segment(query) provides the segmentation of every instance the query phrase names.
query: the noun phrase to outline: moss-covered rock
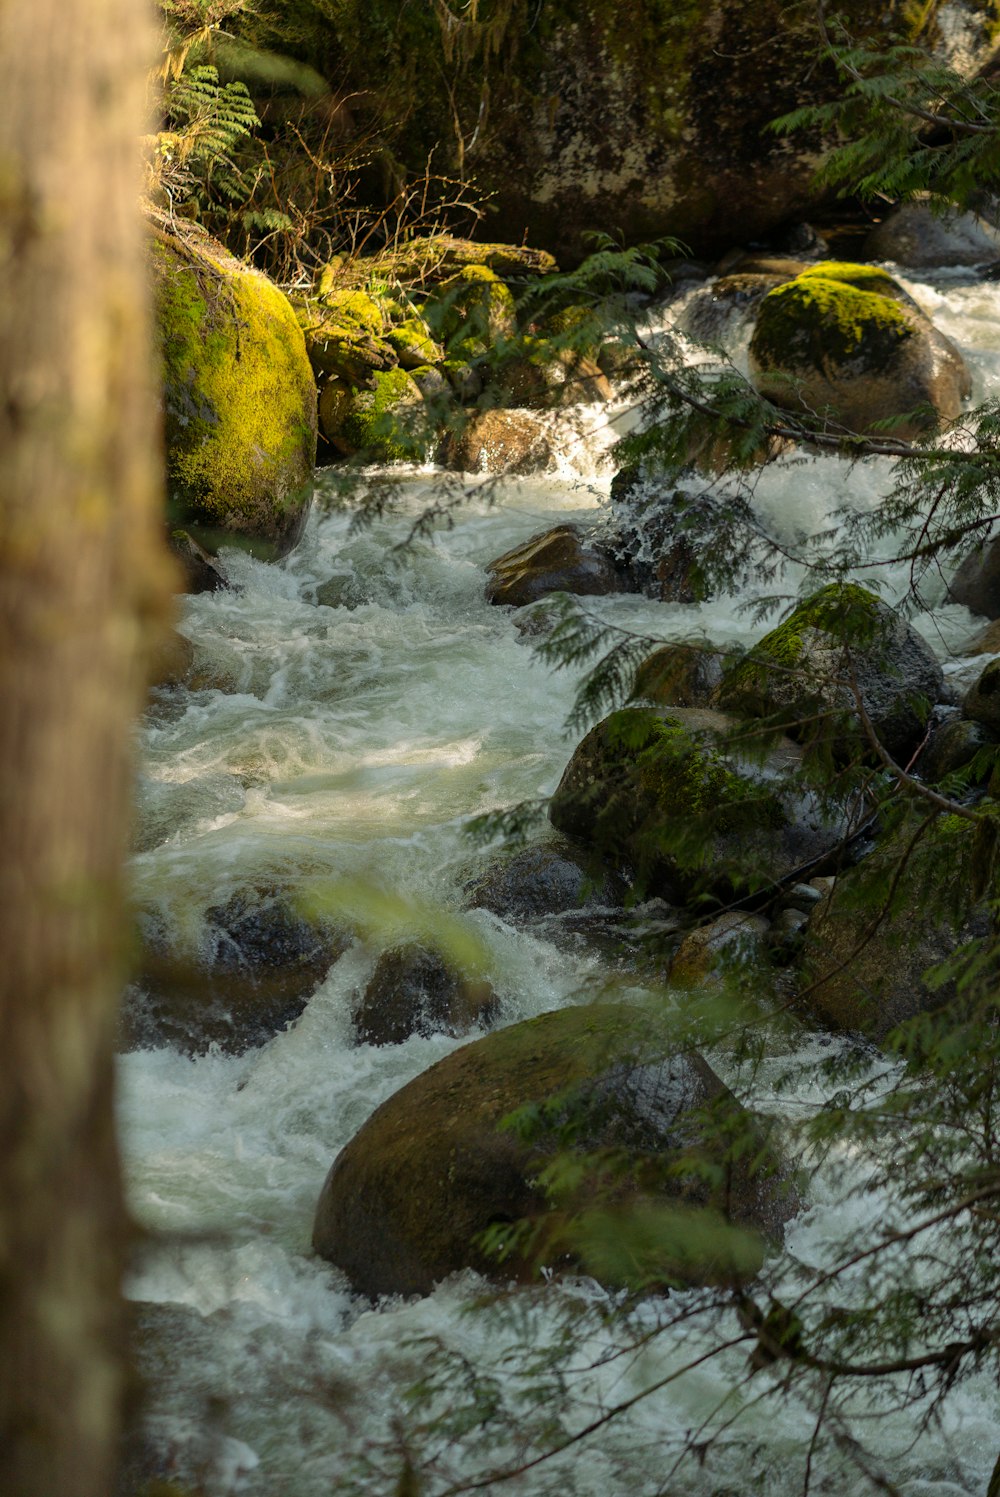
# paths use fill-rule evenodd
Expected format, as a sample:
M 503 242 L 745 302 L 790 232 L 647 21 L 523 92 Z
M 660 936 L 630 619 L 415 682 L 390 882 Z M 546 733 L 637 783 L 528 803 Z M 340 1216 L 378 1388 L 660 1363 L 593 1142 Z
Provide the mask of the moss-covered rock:
M 150 245 L 163 380 L 168 473 L 168 516 L 172 527 L 184 528 L 211 551 L 221 542 L 242 545 L 266 559 L 281 555 L 297 541 L 310 502 L 316 447 L 316 389 L 301 330 L 288 300 L 265 276 L 236 260 L 207 236 L 179 238 L 154 228 Z
M 303 333 L 311 364 L 318 377 L 333 375 L 355 385 L 365 385 L 374 373 L 386 371 L 397 366 L 398 356 L 388 339 L 382 335 L 381 313 L 376 309 L 379 324 L 374 328 L 369 321 L 356 320 L 336 307 L 329 307 L 318 301 L 308 302 L 299 301 L 294 304 L 296 316 Z M 368 300 L 359 292 L 357 296 L 363 304 Z
M 431 437 L 428 431 L 423 400 L 419 389 L 407 371 L 397 368 L 372 376 L 370 390 L 352 390 L 340 382 L 324 388 L 320 401 L 320 412 L 324 434 L 337 450 L 346 456 L 361 455 L 371 461 L 420 461 L 426 453 Z
M 759 392 L 783 407 L 827 414 L 838 425 L 852 432 L 867 433 L 890 421 L 894 436 L 912 437 L 936 422 L 956 419 L 971 388 L 971 378 L 959 351 L 928 320 L 888 275 L 878 267 L 825 261 L 769 292 L 760 303 L 750 347 L 750 371 Z
M 589 858 L 563 839 L 555 839 L 552 843 L 531 846 L 495 859 L 487 870 L 466 887 L 469 908 L 485 908 L 513 924 L 579 910 L 621 905 L 625 886 L 593 858 Z
M 373 281 L 396 283 L 411 287 L 433 286 L 448 280 L 465 266 L 485 266 L 504 279 L 519 282 L 554 272 L 557 268 L 554 258 L 545 251 L 521 245 L 476 242 L 448 234 L 437 234 L 414 238 L 390 250 L 332 266 L 323 284 L 366 284 Z
M 766 635 L 744 658 L 725 669 L 714 700 L 721 709 L 745 717 L 773 717 L 796 739 L 812 742 L 822 739 L 838 746 L 838 756 L 847 758 L 865 744 L 856 708 L 858 692 L 870 725 L 884 747 L 904 764 L 923 733 L 929 706 L 939 699 L 943 686 L 942 672 L 929 647 L 903 617 L 857 584 L 831 584 L 802 602 L 783 623 Z
M 338 1157 L 324 1184 L 314 1221 L 313 1248 L 345 1271 L 356 1288 L 369 1295 L 429 1293 L 447 1275 L 467 1267 L 503 1280 L 534 1278 L 542 1267 L 581 1268 L 610 1284 L 643 1284 L 642 1266 L 616 1248 L 643 1210 L 676 1209 L 660 1219 L 659 1254 L 646 1272 L 660 1282 L 730 1282 L 758 1271 L 767 1239 L 777 1236 L 795 1200 L 763 1135 L 699 1056 L 675 1054 L 649 1012 L 613 1005 L 594 1005 L 546 1014 L 465 1046 L 425 1072 L 381 1105 Z M 550 1206 L 536 1182 L 541 1162 L 554 1152 L 570 1118 L 577 1122 L 574 1147 L 592 1156 L 575 1188 Z M 540 1226 L 534 1242 L 498 1263 L 479 1241 L 487 1228 L 524 1219 Z M 532 1140 L 498 1126 L 515 1109 L 532 1105 L 541 1121 L 554 1098 L 548 1125 Z M 628 1164 L 615 1175 L 609 1167 L 614 1154 Z M 725 1230 L 726 1221 L 744 1229 L 735 1235 Z M 755 1146 L 728 1148 L 726 1138 Z
M 495 272 L 486 265 L 466 265 L 438 288 L 433 299 L 425 304 L 424 313 L 429 325 L 454 356 L 460 352 L 480 354 L 515 335 L 517 328 L 515 301 L 511 291 Z
M 636 670 L 630 694 L 630 701 L 644 701 L 664 706 L 709 707 L 721 678 L 723 657 L 704 641 L 693 643 L 676 643 L 664 646 L 645 659 Z
M 719 988 L 723 985 L 727 971 L 734 976 L 751 965 L 760 970 L 767 963 L 764 942 L 770 924 L 763 916 L 741 911 L 726 911 L 714 920 L 691 931 L 684 937 L 674 956 L 669 969 L 669 982 L 672 987 L 687 989 Z
M 435 366 L 444 362 L 444 350 L 431 336 L 429 330 L 420 318 L 410 316 L 390 329 L 386 336 L 386 340 L 397 355 L 401 367 L 411 371 L 423 366 Z
M 989 912 L 972 895 L 975 827 L 965 818 L 944 815 L 914 844 L 915 822 L 894 831 L 860 866 L 841 875 L 810 918 L 802 955 L 802 973 L 808 1009 L 839 1029 L 857 1030 L 881 1041 L 894 1027 L 921 1012 L 935 1010 L 955 999 L 954 983 L 932 989 L 923 979 L 928 969 L 946 959 L 966 940 L 987 934 L 991 927 Z M 898 878 L 894 876 L 904 855 L 907 860 Z
M 722 897 L 767 886 L 829 851 L 844 833 L 844 818 L 823 810 L 813 796 L 789 780 L 800 763 L 800 750 L 786 738 L 773 748 L 759 769 L 716 740 L 734 726 L 734 719 L 707 710 L 625 708 L 600 722 L 578 746 L 550 803 L 549 816 L 556 829 L 584 843 L 632 878 L 640 890 L 680 902 L 710 895 Z
M 488 564 L 487 598 L 491 603 L 518 607 L 533 603 L 555 591 L 582 595 L 605 595 L 623 590 L 624 582 L 606 556 L 585 545 L 578 526 L 564 525 L 547 531 L 512 549 Z

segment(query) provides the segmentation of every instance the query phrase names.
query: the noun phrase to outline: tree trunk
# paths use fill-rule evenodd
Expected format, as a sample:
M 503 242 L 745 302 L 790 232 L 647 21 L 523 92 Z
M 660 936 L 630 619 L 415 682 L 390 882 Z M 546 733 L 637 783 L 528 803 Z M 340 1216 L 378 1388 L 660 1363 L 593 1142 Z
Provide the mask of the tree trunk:
M 131 720 L 140 702 L 147 640 L 166 608 L 169 572 L 158 533 L 160 466 L 138 206 L 147 70 L 154 52 L 150 17 L 132 0 L 9 0 L 0 4 L 0 691 L 0 1491 L 7 1497 L 107 1497 L 113 1482 L 123 1378 L 118 1297 L 124 1234 L 112 1116 L 112 1054 L 123 963 L 122 880 L 131 787 Z

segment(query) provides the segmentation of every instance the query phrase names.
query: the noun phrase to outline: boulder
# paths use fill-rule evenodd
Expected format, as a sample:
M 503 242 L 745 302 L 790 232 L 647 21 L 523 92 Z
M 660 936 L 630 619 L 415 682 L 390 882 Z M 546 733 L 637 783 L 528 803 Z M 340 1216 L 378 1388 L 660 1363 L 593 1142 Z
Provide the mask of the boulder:
M 523 411 L 493 409 L 482 411 L 468 419 L 457 432 L 448 436 L 442 445 L 440 460 L 444 466 L 459 471 L 519 475 L 544 470 L 553 464 L 554 454 L 550 430 L 542 418 Z
M 641 892 L 657 894 L 677 903 L 709 896 L 724 898 L 775 884 L 830 852 L 846 832 L 846 818 L 823 809 L 816 797 L 793 778 L 801 763 L 801 749 L 783 738 L 759 765 L 717 740 L 738 725 L 724 714 L 699 709 L 625 708 L 600 722 L 578 746 L 550 802 L 549 817 L 556 829 L 580 841 L 633 879 Z
M 991 735 L 1000 735 L 1000 660 L 993 660 L 988 664 L 966 695 L 963 704 L 964 716 L 988 730 Z
M 436 289 L 433 298 L 424 304 L 424 316 L 431 331 L 446 347 L 451 357 L 478 356 L 515 335 L 517 326 L 514 298 L 511 292 L 495 271 L 484 265 L 466 265 Z
M 849 432 L 870 433 L 882 422 L 891 421 L 893 437 L 914 437 L 936 423 L 954 421 L 971 391 L 971 377 L 959 352 L 888 275 L 876 267 L 824 261 L 771 292 L 760 303 L 749 352 L 751 379 L 761 394 L 783 408 L 824 414 Z
M 904 765 L 923 735 L 928 705 L 939 699 L 943 686 L 943 674 L 928 645 L 899 614 L 857 584 L 832 584 L 803 601 L 783 623 L 769 633 L 741 660 L 724 669 L 714 705 L 740 716 L 773 718 L 799 741 L 836 743 L 838 757 L 845 758 L 865 747 L 856 711 L 856 691 L 878 741 Z
M 510 357 L 503 359 L 490 375 L 490 387 L 499 392 L 506 404 L 531 408 L 557 408 L 586 403 L 607 403 L 612 397 L 611 385 L 595 359 L 570 349 L 555 347 L 542 338 L 523 338 L 514 345 Z
M 1000 535 L 979 546 L 965 557 L 949 584 L 948 598 L 991 620 L 1000 619 Z
M 240 545 L 266 560 L 291 550 L 301 533 L 311 497 L 316 448 L 316 387 L 303 336 L 289 301 L 266 276 L 238 261 L 207 235 L 176 236 L 162 228 L 152 228 L 150 246 L 163 386 L 168 479 L 168 518 L 172 529 L 183 528 L 211 552 L 221 543 Z
M 414 238 L 378 254 L 332 263 L 321 276 L 320 285 L 361 285 L 376 281 L 416 287 L 433 287 L 450 280 L 466 266 L 485 267 L 507 281 L 524 282 L 557 270 L 555 259 L 547 252 L 524 245 L 478 242 L 443 233 Z
M 935 212 L 927 202 L 914 201 L 902 204 L 889 212 L 883 221 L 872 229 L 864 243 L 864 259 L 894 262 L 905 267 L 926 268 L 960 265 L 976 266 L 1000 260 L 1000 230 L 972 212 Z
M 751 963 L 757 964 L 765 959 L 764 941 L 769 929 L 769 921 L 760 915 L 734 910 L 725 912 L 712 921 L 689 932 L 683 939 L 674 956 L 669 969 L 669 984 L 676 988 L 700 989 L 722 987 L 727 966 L 732 972 Z
M 629 697 L 630 702 L 643 701 L 665 706 L 696 707 L 709 707 L 721 679 L 724 657 L 704 641 L 666 645 L 655 651 L 642 662 L 636 671 Z
M 496 999 L 488 982 L 455 971 L 439 953 L 414 943 L 381 953 L 355 1015 L 355 1028 L 359 1041 L 379 1046 L 402 1043 L 415 1034 L 445 1033 L 460 1036 L 478 1024 L 487 1024 L 495 1015 Z
M 648 1011 L 615 1005 L 590 1005 L 554 1012 L 507 1028 L 457 1050 L 396 1093 L 374 1113 L 335 1160 L 321 1192 L 312 1233 L 315 1251 L 344 1270 L 357 1290 L 370 1296 L 430 1293 L 436 1283 L 465 1267 L 504 1281 L 532 1279 L 542 1267 L 581 1268 L 612 1284 L 730 1282 L 758 1271 L 767 1239 L 776 1238 L 795 1203 L 759 1130 L 700 1056 L 672 1053 L 668 1038 Z M 645 1274 L 635 1264 L 616 1261 L 615 1245 L 643 1207 L 664 1211 L 660 1221 L 679 1230 L 659 1233 L 659 1254 Z M 537 1180 L 542 1162 L 567 1140 L 590 1156 L 578 1185 L 551 1208 Z M 489 1228 L 530 1219 L 538 1230 L 501 1262 L 485 1251 L 480 1238 Z M 504 1117 L 528 1106 L 544 1128 L 534 1138 L 500 1126 Z M 750 1151 L 726 1146 L 727 1131 L 757 1140 Z M 700 1231 L 699 1206 L 713 1213 Z M 556 1099 L 545 1130 L 544 1103 Z M 628 1163 L 614 1172 L 613 1157 Z M 726 1233 L 726 1221 L 744 1230 Z
M 180 565 L 184 593 L 195 594 L 227 588 L 228 584 L 216 558 L 211 555 L 185 530 L 173 530 L 168 537 L 168 546 Z
M 171 688 L 184 683 L 194 663 L 194 647 L 190 640 L 176 630 L 171 629 L 158 634 L 148 664 L 148 680 L 151 688 Z
M 915 764 L 915 772 L 927 783 L 936 784 L 970 765 L 973 760 L 982 750 L 997 746 L 998 733 L 978 722 L 966 717 L 951 719 L 935 727 Z M 984 783 L 989 777 L 989 772 L 971 776 L 974 784 Z
M 625 888 L 598 863 L 572 851 L 568 846 L 544 844 L 525 848 L 509 856 L 496 858 L 486 871 L 466 887 L 468 908 L 485 908 L 512 924 L 573 911 L 621 905 Z
M 350 936 L 335 927 L 305 918 L 285 891 L 263 885 L 237 890 L 223 904 L 205 910 L 200 934 L 193 943 L 171 927 L 157 911 L 147 911 L 141 918 L 142 954 L 137 977 L 126 998 L 122 1016 L 121 1044 L 125 1050 L 171 1045 L 195 1055 L 215 1044 L 234 1055 L 266 1042 L 301 1014 L 308 1000 L 350 942 Z
M 674 603 L 702 602 L 712 595 L 712 581 L 706 559 L 717 555 L 719 538 L 727 521 L 714 497 L 703 492 L 692 494 L 672 485 L 665 487 L 661 481 L 637 468 L 625 468 L 615 475 L 610 489 L 611 511 L 599 534 L 599 547 L 611 557 L 628 590 L 639 591 L 660 601 Z
M 992 920 L 985 905 L 976 903 L 972 892 L 975 827 L 958 816 L 942 816 L 910 850 L 916 823 L 906 825 L 884 839 L 866 861 L 839 877 L 811 916 L 802 953 L 803 1006 L 837 1028 L 857 1031 L 881 1041 L 894 1027 L 924 1011 L 933 1011 L 955 1000 L 954 982 L 932 989 L 923 979 L 928 969 L 950 957 L 961 943 L 989 934 Z M 890 877 L 905 853 L 907 862 L 893 889 L 889 911 L 882 915 Z
M 605 555 L 584 545 L 582 534 L 578 526 L 562 525 L 541 533 L 490 562 L 487 568 L 490 577 L 486 595 L 490 603 L 519 607 L 533 603 L 554 592 L 566 592 L 579 595 L 606 595 L 624 590 L 622 578 Z
M 372 375 L 368 389 L 354 390 L 339 380 L 329 380 L 321 390 L 319 410 L 323 433 L 336 450 L 346 456 L 361 456 L 370 461 L 421 461 L 431 441 L 424 402 L 419 388 L 407 371 L 396 368 Z

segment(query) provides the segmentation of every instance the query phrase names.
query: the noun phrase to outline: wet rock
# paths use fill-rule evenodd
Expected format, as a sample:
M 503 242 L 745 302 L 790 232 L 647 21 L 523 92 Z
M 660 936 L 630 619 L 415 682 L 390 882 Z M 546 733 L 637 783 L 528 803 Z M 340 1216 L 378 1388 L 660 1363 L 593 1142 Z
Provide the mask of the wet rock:
M 891 420 L 893 437 L 913 437 L 939 421 L 950 422 L 960 414 L 963 401 L 971 392 L 971 376 L 958 350 L 924 315 L 903 290 L 878 267 L 839 262 L 823 262 L 769 293 L 760 304 L 749 353 L 751 379 L 761 394 L 785 409 L 824 413 L 849 432 L 870 433 L 881 423 Z
M 786 781 L 800 762 L 801 750 L 787 738 L 772 749 L 763 765 L 752 765 L 716 739 L 735 726 L 735 719 L 703 709 L 626 709 L 601 721 L 578 746 L 550 803 L 549 816 L 556 829 L 582 842 L 634 880 L 639 889 L 681 903 L 712 893 L 722 898 L 782 880 L 835 847 L 845 832 L 845 818 L 823 810 L 813 794 Z
M 288 892 L 261 885 L 236 891 L 225 903 L 206 910 L 200 937 L 192 946 L 156 912 L 146 912 L 140 919 L 142 954 L 138 975 L 127 995 L 122 1015 L 121 1047 L 126 1050 L 171 1045 L 195 1055 L 214 1044 L 235 1055 L 266 1042 L 296 1018 L 350 941 L 348 933 L 299 914 Z
M 450 966 L 440 954 L 414 943 L 386 951 L 380 956 L 355 1016 L 355 1029 L 360 1042 L 380 1046 L 402 1043 L 415 1034 L 445 1033 L 455 1035 L 466 1034 L 475 1025 L 488 1023 L 496 1013 L 496 997 L 486 980 L 465 976 Z
M 937 701 L 943 688 L 942 671 L 927 645 L 902 617 L 860 586 L 832 584 L 802 602 L 784 622 L 764 637 L 743 659 L 724 669 L 715 705 L 746 718 L 769 717 L 786 724 L 789 734 L 803 741 L 839 735 L 838 755 L 845 758 L 865 746 L 856 716 L 857 691 L 873 730 L 888 752 L 904 764 L 923 736 L 925 719 L 919 703 Z
M 519 355 L 501 365 L 492 375 L 490 383 L 503 397 L 504 403 L 532 408 L 555 408 L 584 403 L 607 403 L 612 397 L 611 384 L 595 360 L 568 349 L 554 349 L 541 339 L 525 340 L 521 344 L 527 345 Z
M 356 1289 L 368 1295 L 430 1293 L 436 1283 L 464 1267 L 504 1281 L 533 1278 L 541 1266 L 581 1268 L 609 1284 L 633 1281 L 629 1267 L 572 1234 L 581 1210 L 594 1211 L 606 1228 L 605 1243 L 617 1242 L 632 1213 L 666 1205 L 707 1206 L 746 1230 L 737 1240 L 703 1233 L 697 1243 L 678 1233 L 672 1254 L 666 1244 L 655 1277 L 690 1283 L 725 1282 L 758 1271 L 767 1238 L 777 1237 L 795 1202 L 781 1179 L 781 1167 L 753 1123 L 699 1056 L 674 1054 L 650 1012 L 616 1005 L 593 1005 L 556 1012 L 501 1030 L 453 1053 L 384 1102 L 338 1156 L 323 1186 L 313 1227 L 313 1248 L 345 1271 Z M 627 1153 L 628 1173 L 609 1189 L 606 1166 L 588 1170 L 571 1196 L 551 1209 L 535 1183 L 540 1163 L 561 1141 L 547 1134 L 528 1140 L 498 1125 L 515 1108 L 561 1098 L 556 1132 L 570 1115 L 578 1120 L 573 1148 Z M 539 1222 L 543 1229 L 533 1248 L 496 1262 L 478 1241 L 489 1227 L 526 1218 Z M 724 1165 L 724 1129 L 742 1126 L 760 1145 Z M 717 1111 L 721 1126 L 715 1133 L 692 1115 L 707 1106 Z M 715 1188 L 705 1185 L 705 1165 L 717 1165 Z M 751 1152 L 764 1162 L 754 1173 L 747 1161 Z
M 182 591 L 192 595 L 227 588 L 228 582 L 216 559 L 211 555 L 185 530 L 174 530 L 169 537 L 169 547 L 181 566 L 184 585 Z
M 148 677 L 151 688 L 171 688 L 183 683 L 191 671 L 194 661 L 194 648 L 190 640 L 176 630 L 170 629 L 159 636 L 148 664 Z
M 497 858 L 489 869 L 466 887 L 469 908 L 486 908 L 512 924 L 566 912 L 621 905 L 625 890 L 623 884 L 595 861 L 588 867 L 586 857 L 573 857 L 565 845 L 527 847 L 505 858 Z
M 937 214 L 927 202 L 913 201 L 896 207 L 868 235 L 864 247 L 864 259 L 895 262 L 905 267 L 922 268 L 962 265 L 981 265 L 1000 259 L 1000 231 L 973 212 Z
M 727 911 L 714 920 L 691 931 L 684 937 L 672 961 L 669 972 L 670 986 L 684 988 L 722 987 L 727 969 L 732 972 L 764 961 L 764 939 L 769 929 L 769 921 L 762 916 L 741 911 Z
M 582 533 L 577 526 L 565 525 L 553 528 L 508 551 L 488 564 L 487 570 L 490 575 L 486 595 L 490 603 L 520 607 L 533 603 L 554 592 L 567 592 L 579 595 L 605 595 L 623 590 L 622 579 L 606 555 L 584 545 Z
M 481 412 L 471 417 L 457 434 L 451 434 L 444 441 L 440 456 L 443 465 L 456 471 L 521 474 L 542 471 L 551 465 L 554 455 L 549 428 L 542 418 L 523 411 L 493 409 Z
M 354 389 L 337 380 L 327 381 L 320 394 L 319 414 L 324 436 L 338 452 L 346 456 L 363 455 L 367 460 L 384 462 L 421 460 L 431 441 L 421 392 L 409 373 L 400 367 L 372 375 L 367 389 Z

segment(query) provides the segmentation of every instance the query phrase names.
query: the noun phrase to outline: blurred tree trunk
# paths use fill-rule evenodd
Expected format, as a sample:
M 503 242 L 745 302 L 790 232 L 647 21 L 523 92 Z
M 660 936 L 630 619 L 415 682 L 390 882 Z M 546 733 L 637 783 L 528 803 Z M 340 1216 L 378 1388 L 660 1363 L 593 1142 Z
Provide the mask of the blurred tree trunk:
M 165 612 L 169 574 L 158 533 L 160 467 L 137 197 L 141 186 L 140 135 L 146 126 L 145 79 L 155 44 L 149 15 L 133 0 L 6 0 L 0 4 L 0 887 L 0 1491 L 7 1497 L 108 1497 L 113 1482 L 123 1378 L 118 1298 L 124 1233 L 112 1115 L 112 1051 L 123 964 L 122 879 L 130 800 L 132 719 L 141 701 L 146 640 Z

